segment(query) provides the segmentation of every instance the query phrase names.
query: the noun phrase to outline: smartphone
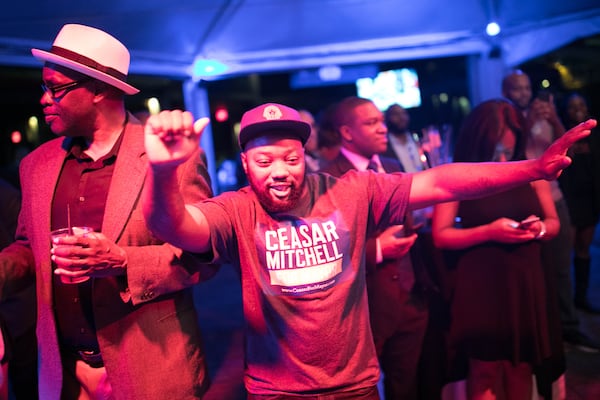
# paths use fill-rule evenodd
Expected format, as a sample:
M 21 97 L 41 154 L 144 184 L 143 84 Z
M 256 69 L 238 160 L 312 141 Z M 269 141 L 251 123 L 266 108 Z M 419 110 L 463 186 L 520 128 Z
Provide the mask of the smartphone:
M 536 217 L 530 217 L 523 220 L 519 222 L 517 228 L 522 229 L 527 229 L 531 224 L 535 222 L 540 221 L 540 217 L 534 216 Z
M 405 232 L 406 236 L 409 236 L 416 232 L 420 229 L 424 227 L 425 223 L 423 222 L 419 222 L 407 227 L 405 227 Z

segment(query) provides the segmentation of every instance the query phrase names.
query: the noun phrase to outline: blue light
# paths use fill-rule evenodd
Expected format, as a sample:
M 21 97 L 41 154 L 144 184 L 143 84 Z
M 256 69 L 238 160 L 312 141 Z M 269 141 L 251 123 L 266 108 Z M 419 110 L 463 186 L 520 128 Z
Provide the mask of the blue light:
M 226 65 L 216 60 L 201 59 L 197 59 L 194 63 L 193 68 L 193 77 L 206 77 L 219 75 L 224 73 L 227 69 Z
M 498 23 L 496 22 L 489 22 L 486 28 L 486 32 L 488 35 L 493 37 L 494 36 L 498 35 L 500 33 L 501 29 Z

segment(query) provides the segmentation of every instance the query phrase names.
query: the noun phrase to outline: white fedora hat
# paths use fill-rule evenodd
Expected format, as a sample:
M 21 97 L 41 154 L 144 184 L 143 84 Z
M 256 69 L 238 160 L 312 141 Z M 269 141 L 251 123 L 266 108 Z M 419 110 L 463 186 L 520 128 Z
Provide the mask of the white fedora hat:
M 67 24 L 62 27 L 55 40 L 50 51 L 31 49 L 33 56 L 41 60 L 71 69 L 111 85 L 130 95 L 138 93 L 138 89 L 126 83 L 127 76 L 129 71 L 130 55 L 126 47 L 114 37 L 101 30 L 87 26 L 76 24 Z

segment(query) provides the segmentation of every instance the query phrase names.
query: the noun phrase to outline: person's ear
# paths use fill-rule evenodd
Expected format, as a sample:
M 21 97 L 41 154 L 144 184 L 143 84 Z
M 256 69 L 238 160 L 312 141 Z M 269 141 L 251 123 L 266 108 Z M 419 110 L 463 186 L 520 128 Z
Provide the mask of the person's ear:
M 245 152 L 241 152 L 240 154 L 241 164 L 242 162 L 242 167 L 246 175 L 248 174 L 247 156 Z
M 90 85 L 90 90 L 94 96 L 94 103 L 96 103 L 103 99 L 105 95 L 102 85 L 98 83 L 100 82 L 93 81 Z
M 353 139 L 350 127 L 346 125 L 341 125 L 339 128 L 339 132 L 342 139 L 348 142 L 351 142 Z
M 104 99 L 108 96 L 110 95 L 110 91 L 113 90 L 117 90 L 111 86 L 103 82 L 99 81 L 93 81 L 91 85 L 92 85 L 91 90 L 94 95 L 94 102 L 97 102 Z

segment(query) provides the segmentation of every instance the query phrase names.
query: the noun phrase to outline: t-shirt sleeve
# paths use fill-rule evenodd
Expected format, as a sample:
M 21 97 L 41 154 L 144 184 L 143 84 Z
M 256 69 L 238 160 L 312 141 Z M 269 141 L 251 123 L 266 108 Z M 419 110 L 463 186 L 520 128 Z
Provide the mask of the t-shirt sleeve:
M 233 215 L 235 211 L 232 211 L 231 202 L 228 196 L 221 195 L 217 197 L 206 200 L 196 205 L 204 214 L 209 226 L 211 238 L 212 263 L 231 263 L 237 260 L 236 253 L 237 247 Z
M 384 228 L 389 225 L 402 224 L 404 221 L 408 206 L 410 190 L 412 182 L 412 175 L 405 173 L 391 173 L 387 174 L 379 173 L 370 173 L 369 182 L 369 191 L 371 198 L 371 208 L 373 217 L 377 228 Z

